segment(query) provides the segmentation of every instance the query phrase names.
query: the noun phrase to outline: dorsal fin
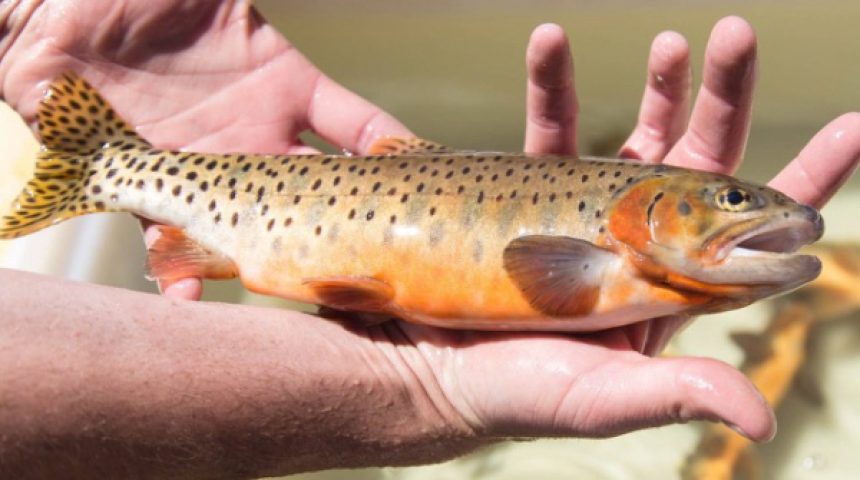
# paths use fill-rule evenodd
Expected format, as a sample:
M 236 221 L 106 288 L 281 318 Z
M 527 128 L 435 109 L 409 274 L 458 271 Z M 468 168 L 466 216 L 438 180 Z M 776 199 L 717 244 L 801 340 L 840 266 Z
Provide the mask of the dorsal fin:
M 392 136 L 378 138 L 368 149 L 368 155 L 394 155 L 417 154 L 448 153 L 452 153 L 453 149 L 434 142 L 429 141 L 416 137 L 409 138 Z
M 72 153 L 81 155 L 91 153 L 106 147 L 151 149 L 150 144 L 136 134 L 133 128 L 114 112 L 111 107 L 91 85 L 74 73 L 66 73 L 54 80 L 48 88 L 37 111 L 38 133 L 43 144 L 47 149 L 57 152 Z

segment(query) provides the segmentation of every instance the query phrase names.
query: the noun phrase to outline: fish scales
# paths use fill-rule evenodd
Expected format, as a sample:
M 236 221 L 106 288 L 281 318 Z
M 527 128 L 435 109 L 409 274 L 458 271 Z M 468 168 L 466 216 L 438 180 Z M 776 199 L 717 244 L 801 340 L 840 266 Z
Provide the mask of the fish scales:
M 625 323 L 631 318 L 732 308 L 791 285 L 783 278 L 776 285 L 737 285 L 731 271 L 714 270 L 729 279 L 707 289 L 698 271 L 705 262 L 684 257 L 680 274 L 663 264 L 678 260 L 662 250 L 648 256 L 638 245 L 640 238 L 671 229 L 666 238 L 685 238 L 729 228 L 704 213 L 686 222 L 692 210 L 739 192 L 781 208 L 778 217 L 811 226 L 810 236 L 820 235 L 821 218 L 770 189 L 745 185 L 728 177 L 636 162 L 484 152 L 450 152 L 444 147 L 419 140 L 386 139 L 368 156 L 211 154 L 158 150 L 136 135 L 84 80 L 68 74 L 54 82 L 39 111 L 40 134 L 46 146 L 37 161 L 37 173 L 19 198 L 15 212 L 0 219 L 0 238 L 16 237 L 78 214 L 124 210 L 169 226 L 151 252 L 150 267 L 155 277 L 174 278 L 193 274 L 217 279 L 237 275 L 250 290 L 342 309 L 397 316 L 411 321 L 451 327 L 585 330 Z M 805 260 L 790 273 L 814 269 L 814 262 Z M 678 194 L 678 186 L 679 178 L 694 186 Z M 709 197 L 705 203 L 689 192 Z

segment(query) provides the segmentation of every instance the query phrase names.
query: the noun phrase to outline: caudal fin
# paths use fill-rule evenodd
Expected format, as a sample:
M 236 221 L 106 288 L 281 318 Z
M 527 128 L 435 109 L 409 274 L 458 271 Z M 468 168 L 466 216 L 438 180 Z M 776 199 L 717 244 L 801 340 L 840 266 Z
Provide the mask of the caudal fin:
M 40 104 L 37 114 L 39 135 L 43 146 L 37 156 L 34 174 L 12 205 L 12 212 L 0 217 L 0 239 L 8 239 L 26 235 L 74 216 L 111 210 L 97 193 L 102 189 L 97 183 L 100 170 L 110 168 L 105 150 L 122 151 L 151 148 L 149 144 L 135 133 L 133 129 L 113 111 L 109 104 L 83 79 L 74 74 L 65 74 L 53 81 Z

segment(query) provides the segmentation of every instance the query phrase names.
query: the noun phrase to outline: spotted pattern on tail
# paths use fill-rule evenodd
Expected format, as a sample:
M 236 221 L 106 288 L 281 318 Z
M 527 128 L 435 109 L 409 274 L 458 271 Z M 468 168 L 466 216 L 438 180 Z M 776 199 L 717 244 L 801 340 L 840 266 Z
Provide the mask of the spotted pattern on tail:
M 87 82 L 73 74 L 65 74 L 51 83 L 37 111 L 38 130 L 43 146 L 37 158 L 34 174 L 12 205 L 12 212 L 0 218 L 0 239 L 14 238 L 36 231 L 74 216 L 110 210 L 103 201 L 91 199 L 86 191 L 97 170 L 91 165 L 103 158 L 101 150 L 111 148 L 120 151 L 138 150 L 151 148 L 148 143 L 137 135 L 132 128 L 113 112 L 110 106 Z

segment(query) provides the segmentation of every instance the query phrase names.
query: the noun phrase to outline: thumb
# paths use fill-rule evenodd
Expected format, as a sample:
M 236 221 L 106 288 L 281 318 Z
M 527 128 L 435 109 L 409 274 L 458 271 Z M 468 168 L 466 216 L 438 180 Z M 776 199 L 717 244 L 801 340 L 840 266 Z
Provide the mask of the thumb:
M 639 356 L 636 360 L 593 370 L 572 385 L 572 391 L 564 398 L 571 404 L 562 406 L 559 416 L 568 411 L 574 428 L 599 436 L 619 434 L 646 427 L 697 420 L 721 421 L 741 434 L 755 441 L 769 441 L 776 434 L 776 421 L 772 410 L 753 384 L 740 372 L 732 366 L 713 359 L 686 357 L 656 359 Z

